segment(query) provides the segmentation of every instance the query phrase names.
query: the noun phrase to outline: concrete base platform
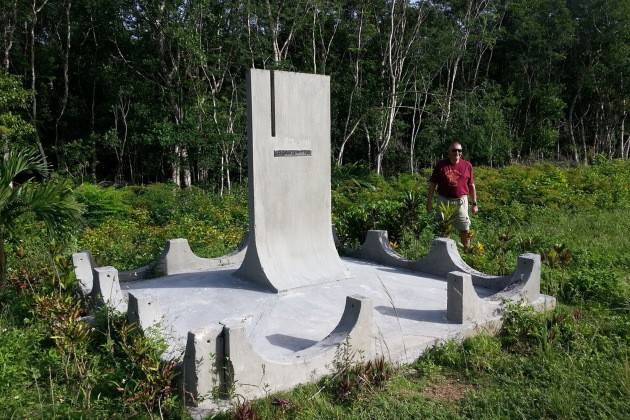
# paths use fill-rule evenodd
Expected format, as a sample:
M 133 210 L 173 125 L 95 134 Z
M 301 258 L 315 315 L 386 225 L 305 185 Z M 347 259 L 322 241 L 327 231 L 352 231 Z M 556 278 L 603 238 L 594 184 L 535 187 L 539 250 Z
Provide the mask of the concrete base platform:
M 235 276 L 236 267 L 218 268 L 211 271 L 175 275 L 147 280 L 121 283 L 122 293 L 129 295 L 129 313 L 140 310 L 138 318 L 146 329 L 153 322 L 163 331 L 170 347 L 164 358 L 179 357 L 191 346 L 189 332 L 199 331 L 197 335 L 211 344 L 203 350 L 207 357 L 221 357 L 222 344 L 217 345 L 215 340 L 222 340 L 220 326 L 241 325 L 238 348 L 247 347 L 248 352 L 256 355 L 253 361 L 249 355 L 237 364 L 256 370 L 260 364 L 268 365 L 265 379 L 265 365 L 259 379 L 247 378 L 251 389 L 237 387 L 238 392 L 254 399 L 266 393 L 290 388 L 298 383 L 314 380 L 329 372 L 325 369 L 333 356 L 312 366 L 304 366 L 314 375 L 295 375 L 295 381 L 275 380 L 271 366 L 275 364 L 289 367 L 329 335 L 346 315 L 347 296 L 360 295 L 371 303 L 369 333 L 365 334 L 373 345 L 362 345 L 361 351 L 369 350 L 366 358 L 381 356 L 393 363 L 411 363 L 428 348 L 440 341 L 464 338 L 485 328 L 494 329 L 500 324 L 500 305 L 481 306 L 473 321 L 451 322 L 447 318 L 448 284 L 445 278 L 353 259 L 343 259 L 344 264 L 354 277 L 341 281 L 295 289 L 281 294 L 271 293 Z M 199 378 L 192 388 L 198 388 L 200 397 L 226 381 L 218 378 L 224 373 L 214 371 L 215 379 Z M 529 303 L 540 309 L 551 309 L 555 304 L 555 299 L 543 294 Z M 483 299 L 497 292 L 471 284 L 479 298 Z M 201 357 L 192 356 L 198 365 L 190 371 L 212 370 L 212 362 L 201 368 Z
M 457 335 L 472 325 L 450 323 L 447 319 L 447 282 L 438 278 L 352 259 L 343 259 L 344 263 L 353 275 L 352 279 L 297 289 L 281 294 L 272 293 L 257 288 L 233 275 L 235 268 L 228 268 L 191 274 L 181 274 L 141 281 L 121 283 L 123 292 L 132 292 L 135 297 L 152 301 L 160 308 L 157 318 L 169 342 L 171 357 L 184 351 L 188 333 L 228 319 L 245 319 L 251 343 L 258 353 L 273 360 L 282 358 L 288 354 L 308 348 L 325 337 L 338 323 L 343 313 L 346 296 L 359 294 L 373 300 L 375 335 L 383 344 L 377 351 L 393 361 L 409 362 L 418 356 L 418 348 L 433 344 L 435 340 Z M 482 297 L 492 294 L 491 290 L 477 287 L 476 291 Z

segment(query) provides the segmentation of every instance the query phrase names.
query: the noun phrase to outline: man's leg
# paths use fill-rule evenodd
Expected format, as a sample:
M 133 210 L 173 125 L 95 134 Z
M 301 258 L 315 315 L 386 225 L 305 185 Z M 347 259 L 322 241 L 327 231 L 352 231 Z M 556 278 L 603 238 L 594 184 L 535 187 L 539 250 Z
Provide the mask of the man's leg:
M 470 249 L 472 236 L 470 232 L 471 231 L 461 231 L 460 234 L 460 238 L 464 248 L 466 250 Z
M 468 213 L 468 200 L 466 196 L 462 197 L 457 216 L 455 221 L 455 225 L 460 234 L 460 239 L 465 250 L 470 249 L 471 241 L 472 236 L 470 232 L 470 219 Z

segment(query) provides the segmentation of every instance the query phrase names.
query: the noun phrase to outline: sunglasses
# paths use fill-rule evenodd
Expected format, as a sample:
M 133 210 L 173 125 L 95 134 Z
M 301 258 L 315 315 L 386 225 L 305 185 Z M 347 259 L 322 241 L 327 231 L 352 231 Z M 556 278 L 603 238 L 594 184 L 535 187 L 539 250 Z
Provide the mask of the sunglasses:
M 463 153 L 463 150 L 461 149 L 451 149 L 451 152 L 456 153 Z

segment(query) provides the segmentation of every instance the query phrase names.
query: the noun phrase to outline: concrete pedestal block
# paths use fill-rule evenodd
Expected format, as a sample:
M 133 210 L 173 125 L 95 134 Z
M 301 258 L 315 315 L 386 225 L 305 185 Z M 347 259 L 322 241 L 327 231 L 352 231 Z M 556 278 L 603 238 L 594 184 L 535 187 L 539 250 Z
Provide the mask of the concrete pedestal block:
M 161 309 L 157 300 L 154 296 L 147 295 L 137 296 L 132 293 L 128 293 L 128 303 L 127 318 L 130 323 L 137 323 L 142 330 L 146 330 L 150 328 L 158 326 L 161 323 L 163 311 Z
M 447 319 L 452 322 L 457 323 L 473 322 L 479 318 L 482 313 L 484 303 L 475 290 L 470 274 L 455 271 L 448 274 L 447 279 L 448 284 L 447 295 Z
M 94 280 L 93 266 L 95 266 L 92 254 L 88 251 L 85 251 L 73 254 L 72 258 L 75 269 L 75 274 L 81 291 L 84 296 L 88 296 L 92 291 Z
M 183 362 L 183 380 L 185 393 L 193 405 L 197 405 L 201 402 L 222 397 L 226 392 L 224 387 L 225 381 L 224 373 L 225 365 L 225 360 L 223 334 L 223 325 L 215 324 L 193 332 L 189 332 Z
M 94 284 L 90 295 L 98 302 L 112 309 L 122 312 L 127 312 L 127 298 L 121 289 L 118 277 L 118 271 L 113 267 L 99 267 L 94 269 L 95 278 L 94 279 Z

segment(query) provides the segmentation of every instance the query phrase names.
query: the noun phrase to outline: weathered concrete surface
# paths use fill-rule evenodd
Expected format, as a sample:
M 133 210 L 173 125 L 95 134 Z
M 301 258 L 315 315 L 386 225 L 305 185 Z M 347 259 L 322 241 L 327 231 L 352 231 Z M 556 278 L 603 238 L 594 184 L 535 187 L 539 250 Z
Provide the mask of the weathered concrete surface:
M 99 267 L 93 269 L 94 277 L 93 287 L 90 294 L 95 301 L 115 310 L 122 312 L 127 312 L 127 294 L 122 292 L 118 276 L 118 271 L 113 267 Z
M 331 350 L 326 350 L 326 342 L 336 349 L 340 339 L 325 339 L 333 330 L 354 331 L 345 320 L 357 318 L 348 315 L 346 296 L 361 294 L 361 311 L 356 325 L 369 325 L 367 318 L 372 317 L 373 330 L 358 337 L 371 337 L 371 345 L 351 336 L 351 346 L 362 350 L 367 357 L 381 355 L 391 362 L 411 363 L 427 348 L 440 341 L 463 338 L 485 328 L 494 329 L 499 325 L 502 299 L 525 300 L 537 309 L 546 310 L 553 308 L 556 299 L 536 293 L 538 283 L 514 282 L 501 292 L 475 285 L 469 273 L 461 273 L 455 286 L 451 274 L 448 283 L 444 277 L 345 258 L 342 262 L 354 276 L 344 281 L 313 285 L 277 294 L 234 276 L 237 265 L 120 284 L 114 267 L 94 268 L 92 295 L 103 303 L 120 311 L 128 310 L 128 317 L 144 329 L 155 327 L 161 330 L 169 345 L 165 359 L 184 355 L 183 370 L 184 383 L 192 401 L 213 407 L 217 400 L 210 397 L 225 396 L 230 389 L 252 398 L 316 378 L 328 371 L 321 366 L 329 367 Z M 521 278 L 539 276 L 540 262 L 538 256 L 523 255 L 519 261 Z M 374 311 L 363 310 L 369 301 Z M 231 360 L 230 369 L 226 369 L 226 360 Z
M 491 315 L 497 315 L 501 302 L 496 300 L 490 300 L 486 301 L 479 297 L 474 287 L 470 274 L 455 271 L 448 274 L 447 279 L 448 286 L 447 293 L 447 319 L 452 322 L 458 323 L 473 322 Z
M 94 276 L 93 269 L 95 264 L 91 253 L 87 251 L 74 253 L 72 257 L 75 270 L 75 274 L 81 290 L 84 296 L 88 296 L 92 291 L 94 280 Z
M 163 313 L 155 296 L 145 294 L 139 297 L 136 296 L 132 293 L 128 293 L 128 301 L 127 318 L 130 323 L 136 323 L 144 330 L 152 328 L 157 328 L 162 321 L 162 315 Z
M 387 231 L 381 230 L 369 230 L 364 242 L 359 249 L 350 251 L 350 255 L 356 258 L 376 262 L 388 266 L 401 268 L 417 272 L 430 274 L 445 278 L 451 272 L 457 271 L 470 274 L 474 285 L 490 289 L 502 293 L 503 298 L 514 298 L 517 294 L 526 300 L 533 301 L 538 297 L 540 286 L 540 255 L 528 253 L 519 256 L 516 270 L 509 276 L 493 276 L 482 273 L 474 269 L 464 262 L 453 239 L 439 238 L 433 240 L 429 253 L 422 259 L 415 261 L 406 259 L 390 248 Z
M 248 145 L 250 244 L 238 275 L 275 292 L 344 279 L 349 276 L 337 254 L 331 230 L 330 91 L 329 77 L 325 76 L 251 69 L 248 75 Z
M 118 278 L 120 282 L 134 281 L 177 274 L 205 271 L 226 266 L 240 265 L 244 258 L 248 242 L 247 237 L 237 250 L 229 254 L 215 258 L 205 258 L 197 256 L 191 249 L 187 239 L 178 238 L 167 241 L 164 249 L 158 258 L 153 262 L 141 267 L 126 271 L 118 272 Z M 90 295 L 93 286 L 95 263 L 90 251 L 82 251 L 72 255 L 73 262 L 80 287 L 84 295 Z
M 223 333 L 223 325 L 216 323 L 188 334 L 183 361 L 183 383 L 190 402 L 195 405 L 201 402 L 218 398 L 226 393 L 226 389 L 220 385 L 225 383 L 224 369 L 225 359 Z
M 153 270 L 156 277 L 163 276 L 186 273 L 191 273 L 201 271 L 205 271 L 220 267 L 240 264 L 243 260 L 247 247 L 247 239 L 238 250 L 233 253 L 217 258 L 202 258 L 193 253 L 187 240 L 180 238 L 167 241 L 165 249 L 156 262 Z
M 340 321 L 332 332 L 324 339 L 306 348 L 273 360 L 261 356 L 254 348 L 247 337 L 246 326 L 242 321 L 224 323 L 225 356 L 228 363 L 231 377 L 227 387 L 233 387 L 235 394 L 250 399 L 259 398 L 271 393 L 291 389 L 299 384 L 313 382 L 332 372 L 335 359 L 340 346 L 347 345 L 348 360 L 371 360 L 374 352 L 375 338 L 373 332 L 373 308 L 370 300 L 361 296 L 349 296 L 346 300 L 345 308 Z
M 380 356 L 393 363 L 413 362 L 424 350 L 440 341 L 463 338 L 484 329 L 497 329 L 505 300 L 523 301 L 540 310 L 553 308 L 556 299 L 540 294 L 540 257 L 533 254 L 520 255 L 516 271 L 511 276 L 489 276 L 472 269 L 461 259 L 454 242 L 447 239 L 435 240 L 428 255 L 419 261 L 407 261 L 390 248 L 386 231 L 369 231 L 365 244 L 353 254 L 379 264 L 338 258 L 331 229 L 329 79 L 323 76 L 253 70 L 248 74 L 250 226 L 249 244 L 239 252 L 215 260 L 196 257 L 184 239 L 170 241 L 158 262 L 120 274 L 112 267 L 95 268 L 90 253 L 78 253 L 73 258 L 82 290 L 104 305 L 124 312 L 143 329 L 160 328 L 169 346 L 165 359 L 182 356 L 183 383 L 193 402 L 211 406 L 235 393 L 251 398 L 313 380 L 330 371 L 336 352 L 348 338 L 350 349 L 369 359 Z
M 262 395 L 266 390 L 281 389 L 286 385 L 283 372 L 288 363 L 294 363 L 301 383 L 307 375 L 297 360 L 301 354 L 317 354 L 324 351 L 317 347 L 338 325 L 346 306 L 346 296 L 361 294 L 372 303 L 374 356 L 381 355 L 391 362 L 410 363 L 427 348 L 440 341 L 463 338 L 485 328 L 495 329 L 500 323 L 500 312 L 489 308 L 498 301 L 485 302 L 480 314 L 476 312 L 462 323 L 457 319 L 448 320 L 448 283 L 444 278 L 345 258 L 342 263 L 353 273 L 353 278 L 343 281 L 290 290 L 282 294 L 272 293 L 233 276 L 236 267 L 225 267 L 211 271 L 178 275 L 122 284 L 123 290 L 138 298 L 150 296 L 149 300 L 158 301 L 161 314 L 150 316 L 158 319 L 171 348 L 164 358 L 185 354 L 184 367 L 188 390 L 202 405 L 211 403 L 204 396 L 220 394 L 230 380 L 221 379 L 222 370 L 217 368 L 216 363 L 227 351 L 237 374 L 234 382 L 241 393 L 253 397 Z M 538 309 L 551 309 L 556 302 L 552 297 L 540 295 L 531 304 Z M 483 300 L 497 294 L 492 290 L 474 285 L 470 284 L 476 298 Z M 228 329 L 228 344 L 222 341 L 226 330 L 223 325 Z M 261 375 L 263 364 L 268 375 Z

